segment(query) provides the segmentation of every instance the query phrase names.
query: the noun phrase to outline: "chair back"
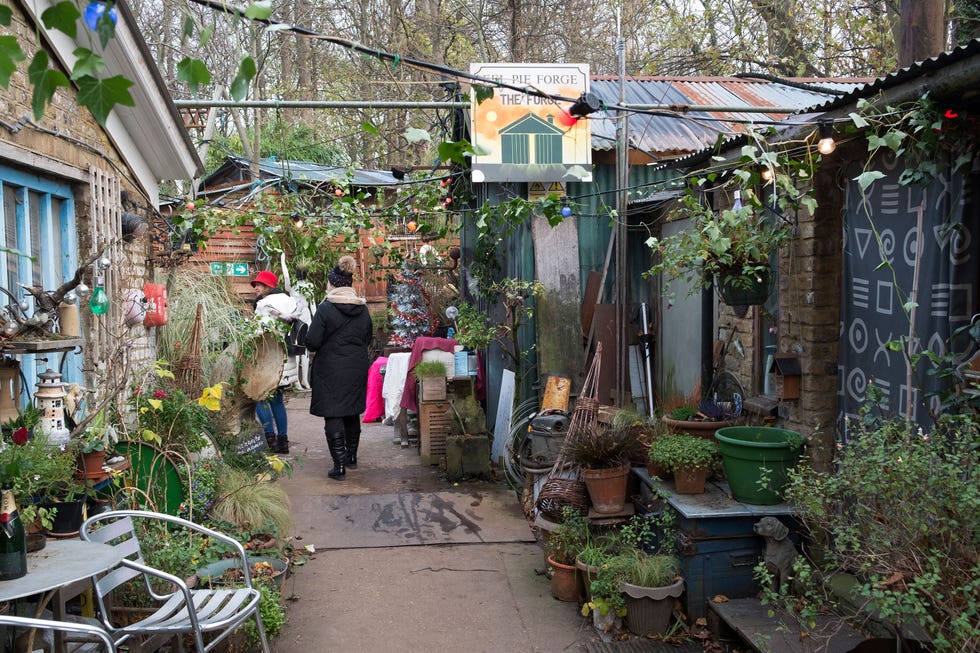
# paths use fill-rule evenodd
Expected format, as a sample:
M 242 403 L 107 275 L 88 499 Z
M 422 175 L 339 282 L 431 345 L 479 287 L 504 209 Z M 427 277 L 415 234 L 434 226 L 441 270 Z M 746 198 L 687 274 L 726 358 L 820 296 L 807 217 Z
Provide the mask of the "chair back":
M 131 516 L 108 512 L 93 516 L 83 523 L 80 529 L 81 539 L 113 546 L 122 554 L 122 558 L 141 564 L 145 564 L 133 521 Z M 102 614 L 109 618 L 103 599 L 119 586 L 137 577 L 142 576 L 149 592 L 155 596 L 149 577 L 138 570 L 120 565 L 94 581 L 95 592 Z

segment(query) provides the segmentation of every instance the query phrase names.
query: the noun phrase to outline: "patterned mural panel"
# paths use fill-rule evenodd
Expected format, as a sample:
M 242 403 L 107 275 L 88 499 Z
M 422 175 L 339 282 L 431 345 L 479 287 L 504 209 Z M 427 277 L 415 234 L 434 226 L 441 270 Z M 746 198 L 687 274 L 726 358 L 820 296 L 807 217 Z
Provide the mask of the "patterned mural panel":
M 921 352 L 926 348 L 942 356 L 950 349 L 961 351 L 965 343 L 949 343 L 952 332 L 969 322 L 977 312 L 977 279 L 980 261 L 977 208 L 972 189 L 976 176 L 948 175 L 923 186 L 901 186 L 897 181 L 903 166 L 891 159 L 876 161 L 876 169 L 885 175 L 863 191 L 853 180 L 862 170 L 849 175 L 843 239 L 843 277 L 838 386 L 837 432 L 845 439 L 844 418 L 854 416 L 866 398 L 868 384 L 872 383 L 882 390 L 884 407 L 893 414 L 907 415 L 924 426 L 929 425 L 940 401 L 935 394 L 941 382 L 928 371 L 932 364 L 924 358 L 913 371 L 910 384 L 905 352 L 891 350 L 887 343 L 912 334 L 913 352 Z

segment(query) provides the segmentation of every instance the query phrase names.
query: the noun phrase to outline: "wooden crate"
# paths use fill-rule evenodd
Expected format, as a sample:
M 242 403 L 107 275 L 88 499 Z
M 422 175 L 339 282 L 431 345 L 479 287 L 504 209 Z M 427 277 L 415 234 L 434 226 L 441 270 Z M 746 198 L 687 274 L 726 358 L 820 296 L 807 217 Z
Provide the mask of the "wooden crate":
M 449 401 L 430 402 L 422 401 L 420 405 L 419 416 L 420 452 L 423 463 L 431 465 L 438 464 L 445 455 L 446 451 L 446 438 L 449 432 L 451 421 L 451 407 Z

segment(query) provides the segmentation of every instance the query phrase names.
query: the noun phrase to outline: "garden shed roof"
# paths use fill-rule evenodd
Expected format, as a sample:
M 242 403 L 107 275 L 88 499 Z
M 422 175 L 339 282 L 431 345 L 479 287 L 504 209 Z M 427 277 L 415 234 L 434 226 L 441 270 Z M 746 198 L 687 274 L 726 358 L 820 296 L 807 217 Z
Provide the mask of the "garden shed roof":
M 292 182 L 314 184 L 341 182 L 360 187 L 396 186 L 402 183 L 389 171 L 358 169 L 326 165 L 312 162 L 286 160 L 271 157 L 259 159 L 260 180 Z M 253 183 L 249 171 L 250 162 L 246 158 L 229 156 L 222 165 L 202 181 L 200 194 L 209 194 L 216 190 L 227 191 L 229 185 Z
M 781 80 L 747 77 L 635 77 L 625 81 L 625 106 L 677 107 L 664 110 L 657 115 L 631 113 L 629 117 L 629 145 L 658 159 L 683 156 L 713 145 L 721 134 L 734 136 L 744 132 L 742 121 L 772 122 L 781 120 L 790 114 L 766 110 L 775 108 L 800 110 L 831 101 L 836 97 L 864 86 L 871 79 L 803 79 Z M 590 116 L 593 150 L 614 150 L 616 141 L 616 120 L 609 113 L 601 111 Z M 619 103 L 619 81 L 614 77 L 592 77 L 590 90 L 609 104 Z M 687 111 L 682 107 L 705 106 L 746 109 L 758 108 L 758 112 L 726 111 Z M 677 111 L 677 116 L 666 115 L 672 110 Z

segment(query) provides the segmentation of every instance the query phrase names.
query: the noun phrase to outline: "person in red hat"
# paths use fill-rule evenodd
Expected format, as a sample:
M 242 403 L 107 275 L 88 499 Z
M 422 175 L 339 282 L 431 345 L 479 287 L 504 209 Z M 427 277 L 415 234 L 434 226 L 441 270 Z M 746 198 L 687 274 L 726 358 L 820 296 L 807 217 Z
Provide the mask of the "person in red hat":
M 298 307 L 295 299 L 278 287 L 278 276 L 271 271 L 263 270 L 258 273 L 251 283 L 256 292 L 255 303 L 255 314 L 265 320 L 277 319 L 289 324 L 298 317 L 297 313 Z M 279 386 L 269 399 L 256 404 L 256 415 L 263 428 L 270 451 L 280 454 L 289 454 L 289 449 L 287 416 L 283 398 L 283 388 L 291 384 L 295 379 L 288 376 L 288 369 L 284 368 L 284 373 Z

